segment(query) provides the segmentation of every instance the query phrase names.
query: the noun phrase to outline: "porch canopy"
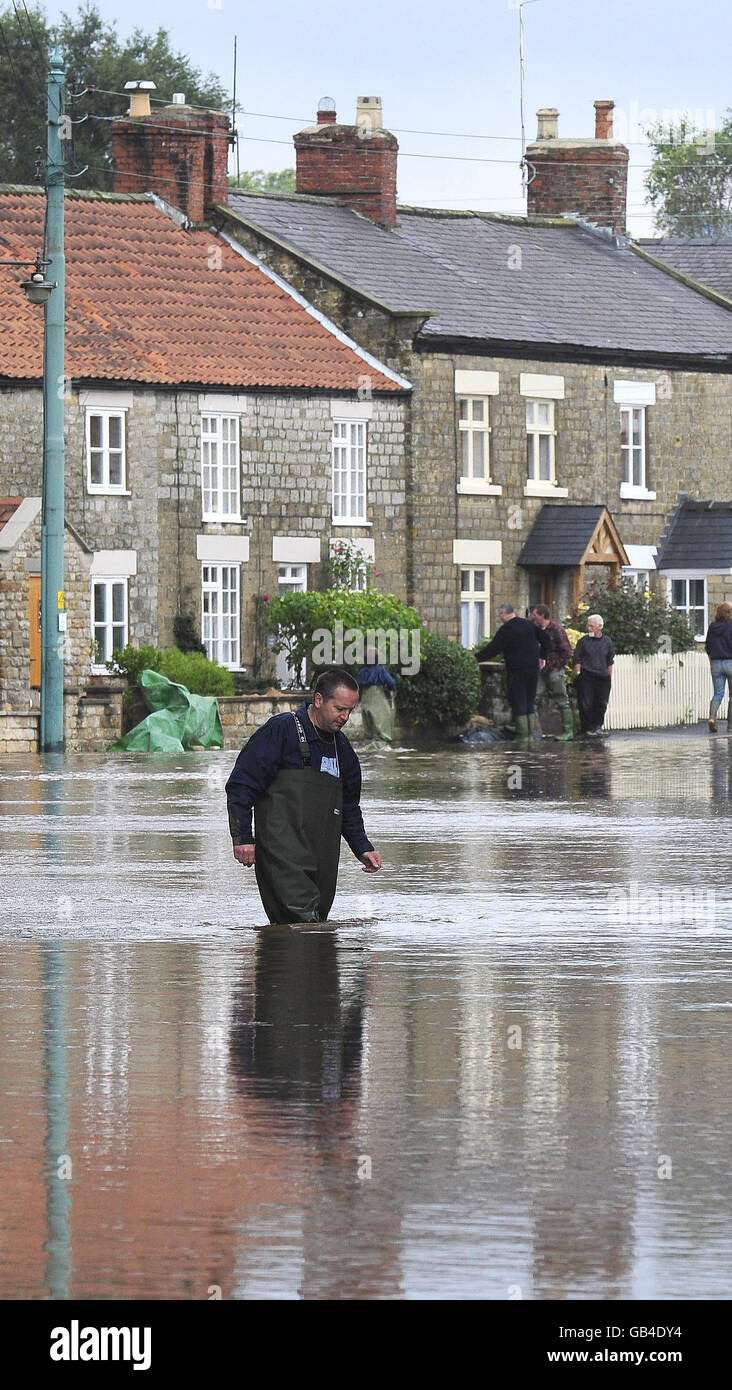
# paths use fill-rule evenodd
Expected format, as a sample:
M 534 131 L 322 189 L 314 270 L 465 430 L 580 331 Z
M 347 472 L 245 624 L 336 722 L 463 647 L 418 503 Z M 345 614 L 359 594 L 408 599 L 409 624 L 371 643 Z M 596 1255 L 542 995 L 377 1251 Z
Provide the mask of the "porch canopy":
M 598 574 L 586 574 L 586 566 L 605 566 L 612 583 L 618 579 L 622 567 L 629 565 L 629 558 L 608 509 L 603 505 L 582 506 L 546 504 L 542 507 L 518 558 L 518 566 L 537 571 L 571 569 L 573 573 L 573 601 L 578 602 L 587 583 Z

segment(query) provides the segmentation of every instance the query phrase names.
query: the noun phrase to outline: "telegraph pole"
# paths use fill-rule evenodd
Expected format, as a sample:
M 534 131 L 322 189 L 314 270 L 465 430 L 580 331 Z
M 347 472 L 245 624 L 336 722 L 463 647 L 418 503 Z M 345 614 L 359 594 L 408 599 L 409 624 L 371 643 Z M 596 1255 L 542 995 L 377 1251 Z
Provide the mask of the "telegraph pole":
M 66 621 L 64 586 L 64 439 L 65 305 L 64 198 L 65 79 L 60 53 L 56 49 L 51 57 L 47 83 L 47 157 L 46 180 L 47 212 L 47 254 L 56 286 L 45 307 L 43 401 L 44 440 L 41 563 L 42 579 L 41 610 L 42 644 L 40 747 L 42 752 L 62 752 L 64 747 L 64 673 L 63 650 Z

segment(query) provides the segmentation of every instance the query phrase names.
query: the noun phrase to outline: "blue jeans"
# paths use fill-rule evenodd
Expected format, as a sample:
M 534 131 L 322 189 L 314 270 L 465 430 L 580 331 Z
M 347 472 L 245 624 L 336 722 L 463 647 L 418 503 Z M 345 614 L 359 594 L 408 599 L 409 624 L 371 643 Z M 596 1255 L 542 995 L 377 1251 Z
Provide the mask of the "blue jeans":
M 725 697 L 725 686 L 729 686 L 730 701 L 732 701 L 732 660 L 719 660 L 711 659 L 710 664 L 714 690 L 712 705 L 718 709 Z

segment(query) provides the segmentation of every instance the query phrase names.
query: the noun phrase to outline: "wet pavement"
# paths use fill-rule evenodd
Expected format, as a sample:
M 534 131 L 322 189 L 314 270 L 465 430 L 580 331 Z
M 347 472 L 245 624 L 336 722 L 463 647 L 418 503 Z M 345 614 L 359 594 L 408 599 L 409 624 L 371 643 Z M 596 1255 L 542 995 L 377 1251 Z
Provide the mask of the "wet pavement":
M 366 876 L 345 847 L 332 923 L 319 930 L 266 929 L 252 877 L 231 855 L 222 790 L 236 752 L 144 756 L 131 753 L 4 760 L 0 772 L 0 1195 L 0 1298 L 318 1299 L 327 1298 L 721 1299 L 730 1297 L 729 1080 L 732 741 L 694 730 L 516 750 L 507 745 L 363 754 L 365 824 L 387 863 L 379 876 Z

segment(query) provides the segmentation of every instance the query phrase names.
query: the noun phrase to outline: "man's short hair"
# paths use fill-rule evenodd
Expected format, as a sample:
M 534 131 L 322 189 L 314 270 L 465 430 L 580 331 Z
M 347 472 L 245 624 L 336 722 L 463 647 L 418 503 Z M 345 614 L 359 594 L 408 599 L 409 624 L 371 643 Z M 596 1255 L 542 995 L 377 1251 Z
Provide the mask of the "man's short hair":
M 509 603 L 504 603 L 498 608 L 499 615 L 505 613 L 515 613 L 514 607 Z
M 547 605 L 540 603 L 534 605 L 533 610 L 535 612 L 544 618 L 549 619 L 551 615 L 550 610 Z
M 337 689 L 343 687 L 358 693 L 359 689 L 357 682 L 347 671 L 337 668 L 324 671 L 318 678 L 313 689 L 314 694 L 320 693 L 324 700 L 332 699 Z
M 596 623 L 599 627 L 604 627 L 604 621 L 603 617 L 599 614 L 590 614 L 587 619 L 588 625 L 591 621 Z

